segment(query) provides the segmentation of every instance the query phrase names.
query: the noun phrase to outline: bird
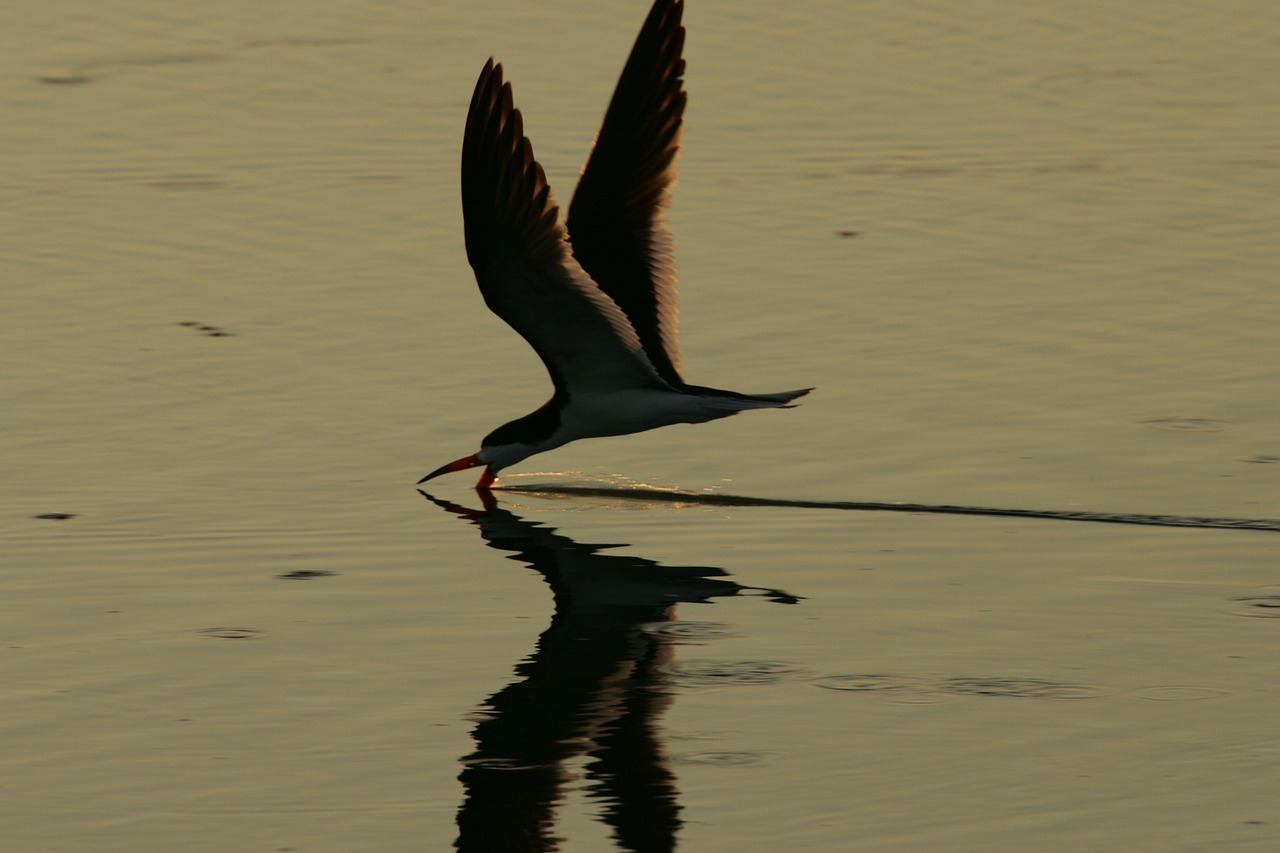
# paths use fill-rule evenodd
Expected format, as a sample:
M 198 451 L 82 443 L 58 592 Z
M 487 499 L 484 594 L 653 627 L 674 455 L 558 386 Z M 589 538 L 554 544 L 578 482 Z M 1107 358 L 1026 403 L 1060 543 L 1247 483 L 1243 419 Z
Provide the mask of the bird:
M 677 280 L 672 238 L 664 213 L 674 183 L 685 109 L 683 0 L 655 0 L 625 65 L 563 221 L 541 165 L 536 160 L 501 64 L 489 58 L 478 77 L 466 119 L 461 156 L 461 191 L 466 253 L 487 307 L 524 338 L 544 363 L 555 391 L 549 400 L 535 411 L 496 428 L 483 439 L 478 452 L 439 467 L 419 480 L 419 484 L 448 473 L 483 466 L 476 490 L 486 493 L 504 468 L 579 439 L 630 434 L 679 423 L 702 423 L 758 408 L 787 408 L 813 388 L 763 394 L 747 394 L 690 384 L 683 378 L 677 336 Z

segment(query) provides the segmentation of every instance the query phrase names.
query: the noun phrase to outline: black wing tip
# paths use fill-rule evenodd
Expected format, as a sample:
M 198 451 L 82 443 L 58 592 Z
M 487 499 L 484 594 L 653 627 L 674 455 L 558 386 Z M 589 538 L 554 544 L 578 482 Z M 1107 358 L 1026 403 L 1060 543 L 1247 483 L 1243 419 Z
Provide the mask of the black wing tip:
M 479 75 L 474 89 L 469 116 L 474 113 L 477 105 L 482 101 L 485 94 L 493 92 L 495 88 L 501 88 L 503 84 L 503 66 L 491 56 L 487 60 Z
M 684 0 L 654 0 L 626 60 L 568 211 L 567 228 L 575 257 L 589 275 L 622 309 L 639 335 L 644 348 L 660 377 L 674 385 L 683 384 L 675 336 L 675 266 L 671 236 L 662 214 L 674 185 L 686 106 L 683 14 Z
M 656 0 L 641 30 L 647 30 L 653 27 L 665 30 L 680 27 L 684 8 L 684 0 Z
M 465 125 L 461 163 L 464 232 L 468 256 L 474 269 L 485 263 L 494 246 L 504 240 L 514 239 L 535 257 L 553 261 L 559 257 L 562 232 L 557 228 L 559 213 L 544 172 L 535 158 L 531 141 L 525 136 L 521 111 L 515 107 L 512 86 L 503 79 L 503 66 L 490 56 L 479 74 Z

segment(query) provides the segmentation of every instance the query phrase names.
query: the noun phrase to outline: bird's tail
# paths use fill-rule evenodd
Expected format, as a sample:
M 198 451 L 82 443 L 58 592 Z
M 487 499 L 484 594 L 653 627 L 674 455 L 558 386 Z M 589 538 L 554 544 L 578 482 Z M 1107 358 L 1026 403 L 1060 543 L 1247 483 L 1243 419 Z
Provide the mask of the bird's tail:
M 685 386 L 686 393 L 695 394 L 707 408 L 723 411 L 726 416 L 747 409 L 770 408 L 793 408 L 792 402 L 810 392 L 812 388 L 764 394 L 746 394 L 697 386 Z

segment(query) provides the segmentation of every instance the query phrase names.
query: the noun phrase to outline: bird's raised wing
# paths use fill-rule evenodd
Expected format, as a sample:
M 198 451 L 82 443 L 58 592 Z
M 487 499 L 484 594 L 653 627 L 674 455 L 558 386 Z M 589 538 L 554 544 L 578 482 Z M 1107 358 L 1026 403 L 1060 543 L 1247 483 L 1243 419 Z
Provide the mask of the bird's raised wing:
M 501 67 L 490 59 L 479 76 L 466 123 L 462 155 L 461 180 L 467 254 L 487 306 L 528 341 L 546 365 L 559 393 L 602 391 L 662 383 L 645 354 L 638 335 L 619 306 L 594 283 L 573 257 L 542 167 L 535 161 L 530 141 L 524 136 L 520 111 L 514 108 L 510 85 L 503 83 Z
M 626 313 L 658 374 L 673 386 L 682 384 L 678 343 L 678 303 L 673 241 L 663 215 L 676 175 L 675 162 L 679 147 L 686 96 L 682 86 L 684 29 L 681 23 L 683 0 L 655 0 L 622 73 L 569 209 L 567 224 L 574 255 L 590 276 Z

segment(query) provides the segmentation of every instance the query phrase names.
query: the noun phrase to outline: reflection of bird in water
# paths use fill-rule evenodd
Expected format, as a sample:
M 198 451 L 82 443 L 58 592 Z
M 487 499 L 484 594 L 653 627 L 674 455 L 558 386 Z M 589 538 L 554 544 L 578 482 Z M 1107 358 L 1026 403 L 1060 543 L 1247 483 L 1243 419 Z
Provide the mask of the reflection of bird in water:
M 629 434 L 678 423 L 701 423 L 757 408 L 784 408 L 811 389 L 764 394 L 745 394 L 689 384 L 682 378 L 677 340 L 677 292 L 673 242 L 662 214 L 674 179 L 686 97 L 682 86 L 684 33 L 681 0 L 656 0 L 627 61 L 563 225 L 542 168 L 535 160 L 501 67 L 489 60 L 479 77 L 466 123 L 462 156 L 462 196 L 467 254 L 488 307 L 526 339 L 544 363 L 555 386 L 552 398 L 535 412 L 505 424 L 485 437 L 478 452 L 440 467 L 418 482 L 470 467 L 485 467 L 477 488 L 488 489 L 499 471 L 528 457 L 582 438 Z
M 515 668 L 516 680 L 488 698 L 473 733 L 477 749 L 463 760 L 461 779 L 467 795 L 458 815 L 458 849 L 480 853 L 555 850 L 553 811 L 570 776 L 564 762 L 586 756 L 587 795 L 600 802 L 602 819 L 610 826 L 621 851 L 673 851 L 680 812 L 675 776 L 665 763 L 659 717 L 674 698 L 663 667 L 673 659 L 672 641 L 659 626 L 674 619 L 676 604 L 754 592 L 777 602 L 795 603 L 798 599 L 781 591 L 746 587 L 726 579 L 724 570 L 712 567 L 666 567 L 644 558 L 600 553 L 617 545 L 581 544 L 488 502 L 486 509 L 475 511 L 425 495 L 430 501 L 477 526 L 489 547 L 505 552 L 541 574 L 553 591 L 555 610 L 533 653 Z

